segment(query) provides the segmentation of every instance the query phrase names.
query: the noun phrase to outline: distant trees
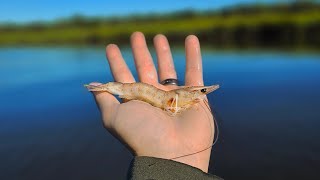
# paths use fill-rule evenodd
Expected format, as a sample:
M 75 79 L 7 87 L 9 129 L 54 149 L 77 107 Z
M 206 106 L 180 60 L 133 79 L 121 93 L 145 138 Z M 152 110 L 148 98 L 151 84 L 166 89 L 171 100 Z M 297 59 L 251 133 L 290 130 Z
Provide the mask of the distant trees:
M 320 4 L 315 1 L 295 1 L 291 4 L 287 4 L 279 2 L 278 4 L 268 5 L 263 4 L 243 5 L 235 6 L 213 11 L 196 12 L 191 10 L 187 10 L 166 14 L 135 15 L 126 17 L 88 17 L 78 14 L 65 19 L 60 19 L 53 22 L 34 22 L 26 25 L 8 24 L 0 25 L 0 44 L 25 44 L 30 43 L 34 44 L 53 43 L 88 43 L 93 44 L 115 42 L 121 43 L 126 42 L 130 34 L 134 31 L 142 31 L 148 36 L 152 36 L 157 33 L 165 33 L 173 43 L 183 41 L 184 37 L 190 33 L 198 35 L 203 44 L 218 46 L 238 46 L 236 47 L 253 46 L 257 47 L 266 46 L 309 46 L 320 48 Z

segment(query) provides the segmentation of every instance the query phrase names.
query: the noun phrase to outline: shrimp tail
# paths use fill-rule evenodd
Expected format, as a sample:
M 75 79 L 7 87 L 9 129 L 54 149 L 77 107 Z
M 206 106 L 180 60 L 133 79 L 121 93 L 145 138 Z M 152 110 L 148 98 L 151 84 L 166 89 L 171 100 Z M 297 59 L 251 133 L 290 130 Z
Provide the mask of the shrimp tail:
M 124 95 L 123 92 L 123 87 L 122 89 L 123 84 L 122 83 L 114 82 L 110 82 L 106 84 L 95 83 L 91 83 L 87 85 L 83 85 L 89 90 L 87 91 L 95 92 L 99 92 L 97 91 L 103 92 L 107 92 L 114 95 L 120 95 L 118 96 Z
M 87 91 L 93 91 L 91 92 L 96 91 L 107 91 L 105 88 L 99 85 L 95 85 L 85 84 L 87 85 L 83 85 L 89 90 Z

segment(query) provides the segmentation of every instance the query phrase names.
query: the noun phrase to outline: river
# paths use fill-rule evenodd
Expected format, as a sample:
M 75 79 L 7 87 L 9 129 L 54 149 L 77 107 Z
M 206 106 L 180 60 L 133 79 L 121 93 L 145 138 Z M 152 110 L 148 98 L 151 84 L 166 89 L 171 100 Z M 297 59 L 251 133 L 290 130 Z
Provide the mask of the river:
M 55 47 L 0 47 L 0 179 L 70 179 L 124 179 L 130 161 L 132 157 L 129 151 L 102 127 L 99 113 L 92 97 L 82 85 L 89 82 L 96 81 L 107 82 L 113 80 L 105 58 L 104 47 Z M 219 142 L 213 147 L 209 172 L 227 179 L 314 179 L 318 176 L 320 156 L 320 54 L 311 52 L 221 50 L 203 49 L 204 79 L 206 85 L 220 84 L 221 88 L 208 97 L 217 119 L 220 130 Z M 183 81 L 185 64 L 183 49 L 177 48 L 173 52 L 179 79 Z M 134 70 L 131 49 L 123 47 L 123 54 L 130 68 Z

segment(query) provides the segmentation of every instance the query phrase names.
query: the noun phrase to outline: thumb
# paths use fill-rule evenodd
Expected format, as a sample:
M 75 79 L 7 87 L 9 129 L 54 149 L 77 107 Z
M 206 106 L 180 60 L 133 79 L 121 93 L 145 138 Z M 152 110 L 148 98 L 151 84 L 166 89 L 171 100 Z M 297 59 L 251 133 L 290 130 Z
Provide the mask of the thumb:
M 103 123 L 106 128 L 110 128 L 112 123 L 112 120 L 117 111 L 120 104 L 120 102 L 111 94 L 107 92 L 103 91 L 99 92 L 100 91 L 93 91 L 92 93 L 95 99 L 97 105 L 100 111 L 102 117 Z M 96 86 L 101 85 L 101 83 L 93 82 L 88 85 L 91 85 Z

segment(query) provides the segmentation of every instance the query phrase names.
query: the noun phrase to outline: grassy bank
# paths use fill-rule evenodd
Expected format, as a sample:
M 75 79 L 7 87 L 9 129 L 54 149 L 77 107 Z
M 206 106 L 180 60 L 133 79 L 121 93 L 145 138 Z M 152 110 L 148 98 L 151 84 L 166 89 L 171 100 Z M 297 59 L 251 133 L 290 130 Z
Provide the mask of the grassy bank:
M 320 4 L 292 4 L 290 5 L 254 6 L 247 6 L 225 9 L 218 11 L 211 11 L 199 13 L 188 11 L 163 15 L 140 16 L 123 18 L 89 18 L 77 16 L 64 20 L 48 23 L 35 23 L 24 25 L 4 25 L 0 26 L 0 45 L 35 44 L 88 44 L 127 43 L 130 35 L 134 31 L 143 31 L 149 39 L 157 33 L 162 33 L 168 36 L 172 43 L 181 43 L 187 34 L 194 34 L 198 35 L 203 44 L 219 46 L 303 46 L 320 47 Z

